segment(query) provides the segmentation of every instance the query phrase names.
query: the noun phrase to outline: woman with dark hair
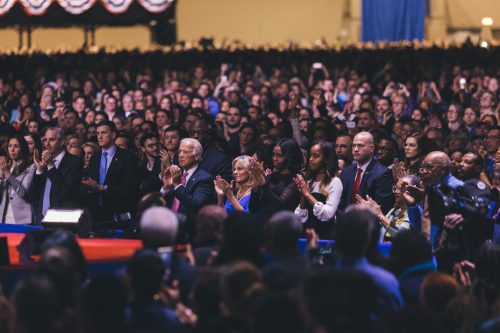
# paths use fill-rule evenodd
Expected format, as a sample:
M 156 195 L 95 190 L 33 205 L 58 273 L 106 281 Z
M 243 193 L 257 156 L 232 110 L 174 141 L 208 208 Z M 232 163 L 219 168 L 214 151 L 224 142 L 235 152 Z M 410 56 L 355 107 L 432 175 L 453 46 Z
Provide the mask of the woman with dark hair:
M 25 134 L 24 138 L 26 141 L 28 145 L 29 151 L 29 157 L 31 161 L 35 149 L 42 153 L 43 150 L 42 143 L 40 135 L 37 133 L 30 132 L 30 133 Z
M 28 192 L 34 176 L 35 168 L 31 162 L 28 145 L 23 136 L 16 134 L 9 138 L 8 143 L 8 155 L 0 157 L 0 193 L 1 197 L 0 206 L 1 222 L 15 224 L 31 224 L 34 220 L 34 215 Z
M 19 120 L 15 123 L 19 129 L 22 129 L 23 131 L 27 128 L 30 121 L 35 119 L 35 112 L 33 107 L 29 105 L 28 105 L 23 108 L 22 107 L 21 114 Z
M 284 209 L 293 211 L 300 201 L 300 194 L 293 180 L 295 176 L 301 172 L 303 164 L 303 157 L 301 149 L 293 139 L 282 139 L 274 146 L 272 154 L 273 172 L 266 177 L 266 185 L 263 189 L 267 195 L 265 200 L 271 204 L 275 211 Z
M 163 130 L 169 126 L 174 122 L 174 118 L 171 112 L 164 110 L 161 109 L 156 112 L 154 117 L 154 121 L 158 130 L 158 133 L 160 136 L 163 135 Z
M 340 200 L 343 188 L 340 178 L 336 177 L 338 166 L 338 160 L 333 146 L 330 142 L 320 141 L 310 148 L 309 158 L 307 168 L 307 176 L 305 180 L 301 175 L 297 175 L 294 181 L 301 194 L 300 202 L 299 206 L 295 209 L 295 214 L 299 216 L 304 224 L 304 228 L 313 228 L 321 239 L 330 239 L 334 219 Z
M 417 174 L 420 167 L 420 164 L 424 158 L 429 152 L 434 151 L 439 149 L 436 144 L 425 136 L 421 136 L 417 134 L 410 134 L 406 140 L 403 149 L 404 147 L 405 158 L 403 164 L 404 169 L 406 174 Z

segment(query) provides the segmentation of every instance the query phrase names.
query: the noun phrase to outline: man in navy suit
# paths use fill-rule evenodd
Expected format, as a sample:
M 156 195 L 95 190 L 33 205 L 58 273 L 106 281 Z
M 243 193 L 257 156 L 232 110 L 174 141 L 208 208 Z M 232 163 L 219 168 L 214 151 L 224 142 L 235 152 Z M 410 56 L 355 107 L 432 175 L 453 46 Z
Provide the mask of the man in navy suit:
M 368 132 L 360 132 L 354 138 L 352 146 L 352 152 L 355 163 L 343 170 L 340 177 L 343 185 L 343 190 L 341 199 L 339 209 L 343 210 L 349 205 L 356 202 L 356 194 L 364 198 L 368 195 L 380 205 L 385 214 L 394 206 L 394 195 L 392 190 L 394 183 L 392 172 L 387 168 L 374 159 L 374 149 L 375 149 L 373 136 Z
M 199 165 L 203 151 L 199 141 L 191 138 L 186 138 L 181 141 L 178 156 L 179 165 L 173 165 L 165 170 L 163 177 L 163 186 L 161 191 L 166 197 L 168 205 L 174 212 L 178 212 L 187 215 L 194 215 L 204 206 L 210 204 L 215 203 L 216 199 L 214 188 L 212 175 L 202 169 Z
M 97 136 L 99 145 L 102 151 L 93 155 L 89 163 L 88 179 L 84 179 L 82 183 L 89 195 L 89 207 L 95 222 L 123 221 L 129 219 L 134 213 L 138 198 L 139 186 L 136 157 L 127 150 L 121 149 L 114 144 L 114 140 L 116 135 L 116 128 L 113 122 L 109 121 L 98 123 L 97 130 Z
M 61 128 L 52 127 L 47 129 L 43 137 L 44 151 L 40 153 L 35 149 L 33 159 L 36 166 L 36 171 L 30 191 L 31 195 L 34 199 L 34 208 L 37 222 L 41 221 L 49 208 L 77 208 L 80 206 L 78 200 L 79 196 L 80 182 L 83 171 L 83 163 L 81 159 L 68 153 L 64 149 L 64 134 Z

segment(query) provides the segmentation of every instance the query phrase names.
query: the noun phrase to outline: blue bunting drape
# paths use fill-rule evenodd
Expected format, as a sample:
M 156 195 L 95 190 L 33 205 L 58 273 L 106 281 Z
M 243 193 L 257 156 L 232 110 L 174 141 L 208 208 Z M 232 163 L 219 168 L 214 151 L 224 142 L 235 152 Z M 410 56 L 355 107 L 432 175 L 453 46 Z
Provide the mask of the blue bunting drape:
M 362 5 L 362 37 L 363 41 L 390 41 L 411 40 L 415 39 L 422 40 L 424 36 L 425 0 L 363 0 Z

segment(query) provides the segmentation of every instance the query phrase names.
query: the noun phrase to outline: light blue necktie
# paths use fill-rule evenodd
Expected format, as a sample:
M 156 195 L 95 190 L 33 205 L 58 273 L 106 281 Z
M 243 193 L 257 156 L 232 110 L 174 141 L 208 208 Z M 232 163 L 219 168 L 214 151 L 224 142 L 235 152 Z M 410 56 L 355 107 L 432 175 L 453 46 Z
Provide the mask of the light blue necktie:
M 47 176 L 44 193 L 43 200 L 42 215 L 45 216 L 47 212 L 47 211 L 50 207 L 50 202 L 51 182 L 48 176 Z M 54 167 L 57 167 L 55 166 L 56 160 L 54 160 L 54 161 Z
M 105 181 L 107 168 L 107 158 L 108 152 L 103 152 L 101 158 L 100 162 L 99 179 L 99 184 L 103 185 Z M 100 194 L 99 199 L 99 203 L 101 206 L 103 205 L 103 201 L 102 194 Z

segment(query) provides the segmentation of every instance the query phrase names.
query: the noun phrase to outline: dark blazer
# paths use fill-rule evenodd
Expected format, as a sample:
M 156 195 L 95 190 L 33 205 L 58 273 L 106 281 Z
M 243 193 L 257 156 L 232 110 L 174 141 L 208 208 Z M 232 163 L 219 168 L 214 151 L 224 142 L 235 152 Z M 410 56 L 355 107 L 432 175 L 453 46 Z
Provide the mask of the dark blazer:
M 147 170 L 147 161 L 144 162 L 139 166 L 140 170 L 139 172 L 141 176 L 140 183 L 140 190 L 141 196 L 146 194 L 150 192 L 155 192 L 160 191 L 163 183 L 160 175 L 161 171 L 161 161 L 160 157 L 156 157 L 154 161 L 153 167 L 151 171 Z
M 232 170 L 231 159 L 224 153 L 218 149 L 212 144 L 207 144 L 203 149 L 201 160 L 199 164 L 199 168 L 211 174 L 214 178 L 219 175 L 227 181 L 230 182 L 232 179 Z
M 392 189 L 394 183 L 394 179 L 391 170 L 381 164 L 377 160 L 372 160 L 369 164 L 363 177 L 360 186 L 359 193 L 364 199 L 367 194 L 379 204 L 380 204 L 383 212 L 386 213 L 394 206 L 394 195 Z M 357 165 L 355 162 L 354 164 L 342 170 L 340 178 L 343 186 L 343 190 L 339 206 L 339 210 L 343 210 L 349 205 L 353 203 L 352 198 L 352 192 L 354 187 L 357 170 Z
M 104 183 L 109 188 L 102 195 L 102 208 L 99 204 L 100 193 L 93 193 L 89 194 L 89 207 L 95 222 L 108 221 L 112 219 L 114 214 L 129 212 L 133 214 L 137 205 L 139 191 L 139 187 L 136 157 L 129 151 L 116 147 L 116 151 L 112 161 L 108 169 Z M 100 164 L 102 153 L 94 153 L 89 163 L 88 176 L 99 183 Z
M 186 186 L 180 186 L 176 189 L 172 188 L 167 191 L 166 196 L 168 207 L 171 207 L 175 197 L 180 201 L 179 212 L 186 215 L 195 215 L 203 206 L 216 203 L 216 195 L 213 182 L 214 178 L 207 172 L 203 170 L 198 166 L 198 167 L 186 183 Z
M 39 175 L 35 173 L 30 191 L 34 202 L 34 208 L 37 221 L 41 221 L 42 217 L 43 199 L 47 177 L 49 178 L 52 184 L 50 194 L 50 208 L 76 208 L 81 207 L 79 200 L 79 193 L 83 169 L 83 163 L 81 158 L 70 154 L 66 152 L 58 167 L 50 169 Z

